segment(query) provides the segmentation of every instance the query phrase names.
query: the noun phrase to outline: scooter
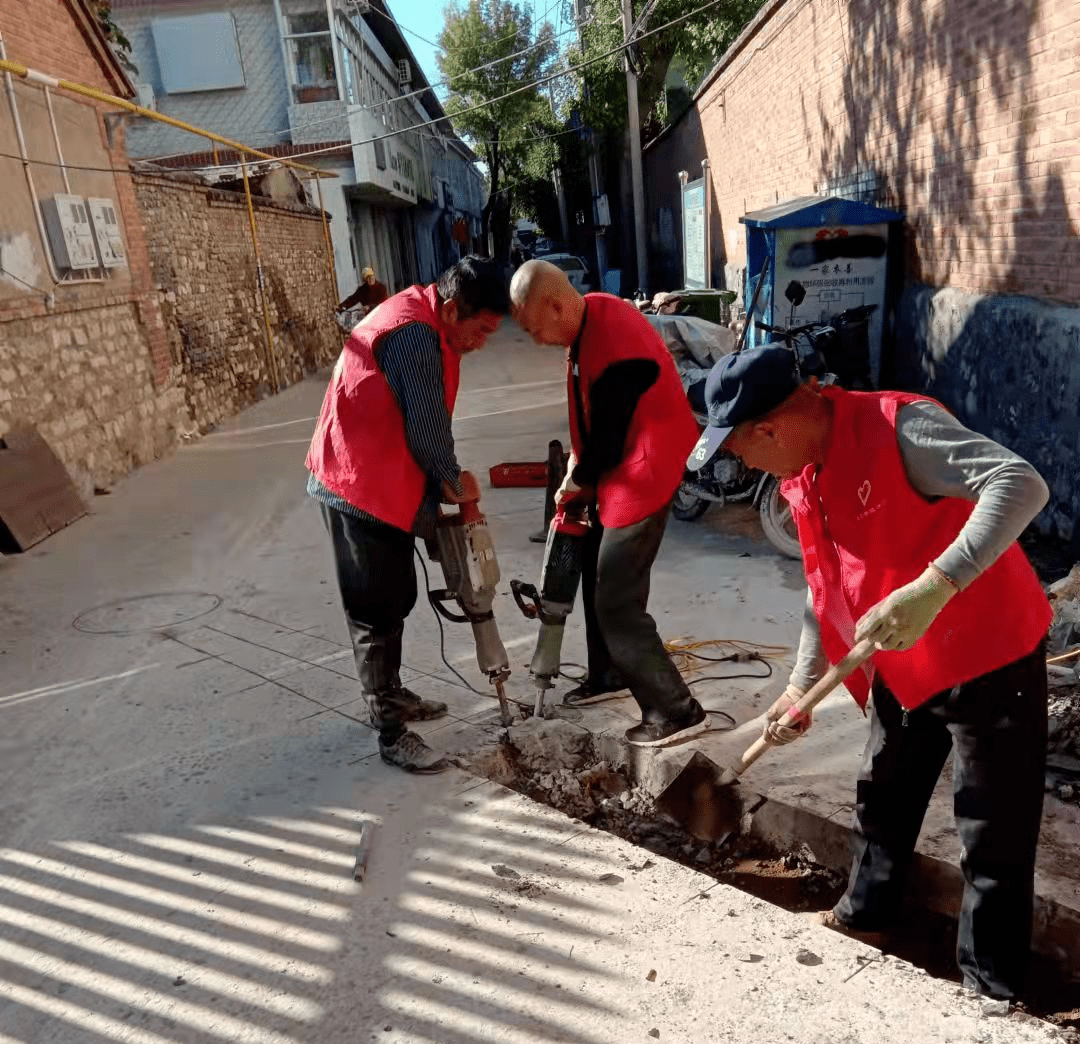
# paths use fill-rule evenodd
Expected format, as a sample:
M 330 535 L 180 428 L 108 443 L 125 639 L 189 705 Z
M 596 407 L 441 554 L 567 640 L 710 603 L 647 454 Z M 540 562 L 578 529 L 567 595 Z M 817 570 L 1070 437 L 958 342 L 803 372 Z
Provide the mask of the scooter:
M 757 509 L 765 535 L 772 545 L 786 557 L 797 559 L 802 557 L 797 532 L 788 504 L 780 493 L 779 480 L 774 476 L 748 467 L 737 458 L 721 449 L 693 471 L 687 471 L 675 497 L 672 508 L 674 516 L 683 521 L 694 521 L 702 517 L 711 504 L 750 502 Z M 800 325 L 776 326 L 755 321 L 755 328 L 773 335 L 796 355 L 800 372 L 806 377 L 816 376 L 822 384 L 837 383 L 846 388 L 871 389 L 867 326 L 876 304 L 849 309 L 828 319 Z M 707 424 L 704 385 L 702 381 L 687 389 L 688 397 L 702 431 Z M 794 280 L 786 289 L 785 296 L 791 304 L 792 315 L 805 297 L 805 288 Z

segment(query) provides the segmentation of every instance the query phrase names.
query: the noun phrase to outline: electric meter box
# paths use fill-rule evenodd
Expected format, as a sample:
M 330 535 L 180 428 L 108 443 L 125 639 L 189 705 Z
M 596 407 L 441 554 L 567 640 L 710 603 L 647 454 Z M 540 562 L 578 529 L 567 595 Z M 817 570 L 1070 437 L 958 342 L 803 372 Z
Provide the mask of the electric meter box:
M 101 262 L 105 268 L 113 268 L 126 265 L 126 255 L 114 201 L 107 198 L 88 198 L 86 201 Z
M 42 201 L 41 206 L 53 258 L 58 268 L 69 270 L 82 270 L 96 268 L 99 263 L 94 234 L 87 205 L 81 197 L 64 194 L 57 194 Z

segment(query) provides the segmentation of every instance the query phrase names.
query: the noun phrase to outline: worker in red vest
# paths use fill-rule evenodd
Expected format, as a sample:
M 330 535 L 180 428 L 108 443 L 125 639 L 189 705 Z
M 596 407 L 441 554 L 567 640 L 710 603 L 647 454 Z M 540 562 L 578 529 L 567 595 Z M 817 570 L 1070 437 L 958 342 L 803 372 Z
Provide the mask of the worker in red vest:
M 572 454 L 559 502 L 573 497 L 589 502 L 591 524 L 584 556 L 582 582 L 588 652 L 588 679 L 564 698 L 571 706 L 586 703 L 627 687 L 641 708 L 642 722 L 625 733 L 629 744 L 654 747 L 706 728 L 706 715 L 668 656 L 647 607 L 652 566 L 660 546 L 673 497 L 684 475 L 686 458 L 699 433 L 673 361 L 661 338 L 633 305 L 607 294 L 579 295 L 562 270 L 540 259 L 523 263 L 510 284 L 514 316 L 537 343 L 569 347 L 567 383 Z
M 702 436 L 704 460 L 719 443 L 753 467 L 778 475 L 798 529 L 809 591 L 797 663 L 786 691 L 767 713 L 766 735 L 775 743 L 790 742 L 810 727 L 809 715 L 793 729 L 778 725 L 784 711 L 859 640 L 871 639 L 879 651 L 846 685 L 861 708 L 872 702 L 871 730 L 857 787 L 855 855 L 847 892 L 822 922 L 850 933 L 882 933 L 898 917 L 901 888 L 932 792 L 949 753 L 953 752 L 954 809 L 965 881 L 956 957 L 968 989 L 1010 1001 L 1020 991 L 1031 935 L 1034 869 L 1043 798 L 1047 731 L 1045 640 L 1052 614 L 1041 585 L 1016 540 L 1049 499 L 1046 484 L 1028 463 L 993 441 L 965 428 L 938 403 L 924 396 L 896 392 L 858 393 L 801 381 L 792 351 L 767 344 L 726 358 L 713 369 L 705 387 L 711 425 Z
M 355 327 L 335 366 L 307 458 L 309 494 L 317 500 L 333 543 L 336 571 L 362 689 L 368 702 L 383 761 L 416 772 L 442 771 L 448 762 L 406 726 L 408 721 L 445 715 L 446 704 L 422 699 L 400 683 L 403 625 L 417 598 L 413 536 L 434 537 L 438 502 L 454 503 L 479 499 L 475 477 L 458 467 L 451 428 L 462 354 L 481 348 L 509 310 L 505 282 L 499 267 L 491 260 L 468 256 L 443 273 L 435 285 L 415 286 L 388 299 Z

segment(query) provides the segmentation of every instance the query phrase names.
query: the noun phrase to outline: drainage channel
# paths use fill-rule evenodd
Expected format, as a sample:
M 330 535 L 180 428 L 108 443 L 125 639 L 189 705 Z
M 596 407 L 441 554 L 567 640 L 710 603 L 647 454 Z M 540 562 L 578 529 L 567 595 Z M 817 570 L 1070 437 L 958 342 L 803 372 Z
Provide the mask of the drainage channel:
M 768 838 L 755 835 L 750 814 L 718 837 L 697 829 L 697 837 L 676 819 L 657 808 L 657 802 L 642 785 L 635 783 L 630 766 L 611 757 L 610 746 L 600 749 L 596 737 L 563 721 L 531 722 L 498 733 L 486 732 L 486 740 L 458 758 L 460 766 L 581 821 L 585 825 L 614 834 L 642 849 L 642 869 L 655 857 L 671 859 L 789 911 L 807 913 L 831 909 L 844 890 L 846 875 L 822 863 L 807 843 L 791 838 L 789 844 L 778 843 L 775 829 Z M 908 893 L 909 909 L 883 951 L 905 960 L 935 976 L 960 983 L 955 963 L 956 921 L 919 903 L 919 892 Z M 1008 1016 L 1015 1019 L 1039 1018 L 1060 1028 L 1066 1041 L 1080 1044 L 1080 984 L 1072 976 L 1072 970 L 1036 954 L 1032 960 L 1030 997 Z M 707 890 L 694 899 L 708 901 Z

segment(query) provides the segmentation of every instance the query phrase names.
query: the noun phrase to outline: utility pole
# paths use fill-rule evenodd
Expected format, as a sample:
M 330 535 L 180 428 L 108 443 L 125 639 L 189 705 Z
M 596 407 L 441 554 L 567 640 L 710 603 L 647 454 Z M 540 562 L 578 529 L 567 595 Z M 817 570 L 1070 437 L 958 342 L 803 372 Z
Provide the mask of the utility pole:
M 599 205 L 601 198 L 603 182 L 597 147 L 596 134 L 591 130 L 586 130 L 586 139 L 591 199 L 590 205 L 594 231 L 594 244 L 597 268 L 596 272 L 599 291 L 605 289 L 608 266 L 607 262 L 606 225 L 601 223 Z M 586 20 L 586 0 L 574 0 L 574 16 L 579 45 L 583 47 L 583 26 Z
M 645 210 L 637 82 L 637 76 L 633 69 L 628 49 L 623 55 L 626 70 L 631 170 L 633 200 L 637 270 L 637 290 L 643 293 L 647 291 L 647 274 Z M 629 49 L 633 25 L 632 0 L 622 0 L 622 14 L 625 42 Z

